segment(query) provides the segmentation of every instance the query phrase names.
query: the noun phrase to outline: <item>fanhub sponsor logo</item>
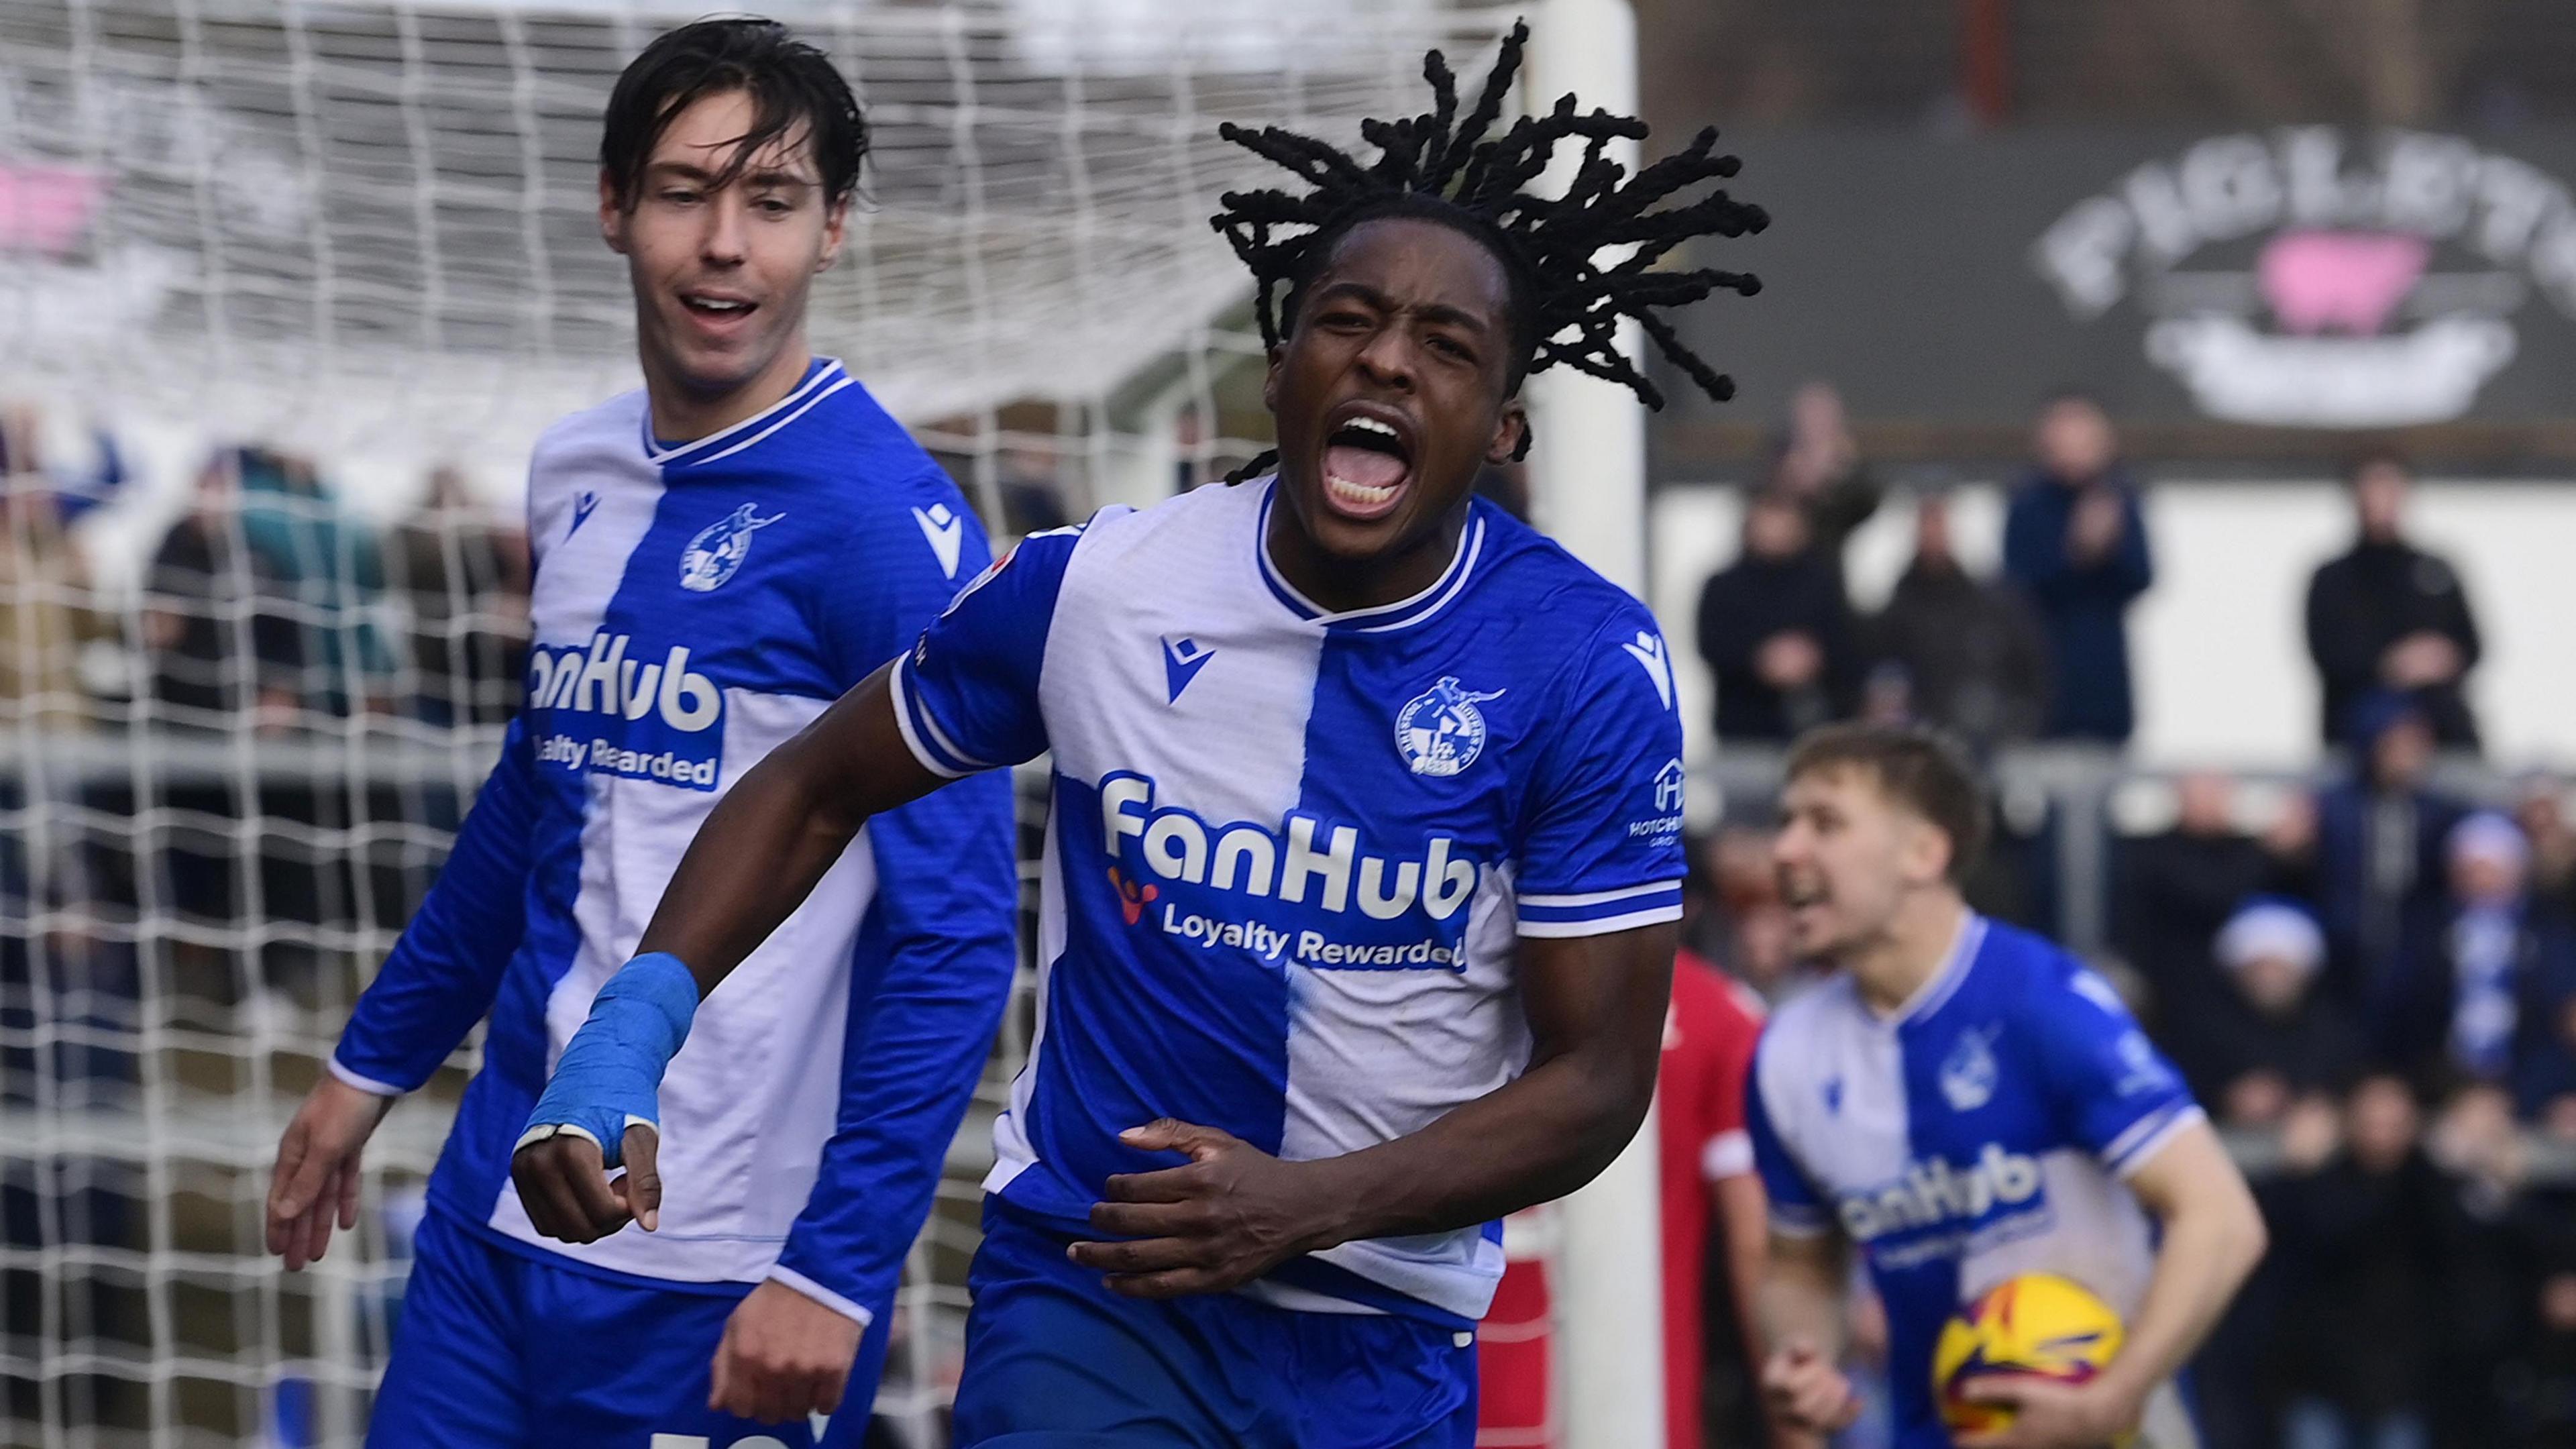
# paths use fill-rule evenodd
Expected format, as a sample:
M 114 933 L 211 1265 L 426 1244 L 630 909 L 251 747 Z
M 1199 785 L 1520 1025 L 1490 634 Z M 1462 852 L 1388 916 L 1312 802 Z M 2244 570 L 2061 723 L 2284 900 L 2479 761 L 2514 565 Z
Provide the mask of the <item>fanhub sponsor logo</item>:
M 631 635 L 597 631 L 586 650 L 577 646 L 556 651 L 534 648 L 529 661 L 529 708 L 614 715 L 633 721 L 655 713 L 663 723 L 683 733 L 701 733 L 717 723 L 722 713 L 722 692 L 708 676 L 687 669 L 691 651 L 685 646 L 672 646 L 662 661 L 649 663 L 630 657 Z
M 1245 822 L 1216 827 L 1183 808 L 1158 805 L 1152 779 L 1124 772 L 1107 776 L 1100 785 L 1105 851 L 1120 863 L 1109 871 L 1128 925 L 1148 920 L 1166 935 L 1194 948 L 1238 951 L 1274 964 L 1293 963 L 1317 970 L 1466 970 L 1464 909 L 1475 894 L 1482 871 L 1448 836 L 1431 837 L 1417 857 L 1394 858 L 1361 850 L 1357 829 L 1292 812 L 1278 829 Z M 1174 897 L 1151 880 L 1223 894 Z
M 710 677 L 689 668 L 691 649 L 674 645 L 656 661 L 640 657 L 631 635 L 601 630 L 585 646 L 531 650 L 528 704 L 540 732 L 535 743 L 538 760 L 568 769 L 658 781 L 700 790 L 714 790 L 720 774 L 722 691 Z
M 1395 920 L 1418 907 L 1434 921 L 1447 921 L 1472 898 L 1480 875 L 1476 862 L 1454 855 L 1455 843 L 1450 837 L 1432 837 L 1420 861 L 1360 853 L 1356 827 L 1326 826 L 1309 814 L 1291 813 L 1282 832 L 1246 822 L 1215 828 L 1183 808 L 1155 808 L 1155 783 L 1146 776 L 1121 772 L 1103 778 L 1101 796 L 1106 852 L 1123 860 L 1125 842 L 1134 839 L 1145 868 L 1163 879 L 1316 907 L 1337 914 L 1356 909 L 1375 920 Z
M 1887 1234 L 1937 1226 L 1953 1221 L 1972 1223 L 1997 1207 L 2019 1207 L 2038 1197 L 2042 1184 L 2041 1166 L 2032 1156 L 2007 1151 L 2001 1144 L 1989 1142 L 1970 1166 L 1957 1168 L 1944 1158 L 1917 1159 L 1895 1181 L 1874 1189 L 1842 1194 L 1837 1207 L 1846 1232 L 1855 1243 L 1866 1243 Z
M 2204 413 L 2235 422 L 2318 427 L 2391 426 L 2457 419 L 2519 350 L 2514 318 L 2535 291 L 2563 315 L 2576 316 L 2576 209 L 2567 184 L 2529 164 L 2455 136 L 2396 131 L 2359 144 L 2329 126 L 2205 138 L 2171 159 L 2150 161 L 2068 210 L 2037 240 L 2032 261 L 2078 320 L 2093 321 L 2133 294 L 2146 318 L 2147 355 L 2179 378 Z

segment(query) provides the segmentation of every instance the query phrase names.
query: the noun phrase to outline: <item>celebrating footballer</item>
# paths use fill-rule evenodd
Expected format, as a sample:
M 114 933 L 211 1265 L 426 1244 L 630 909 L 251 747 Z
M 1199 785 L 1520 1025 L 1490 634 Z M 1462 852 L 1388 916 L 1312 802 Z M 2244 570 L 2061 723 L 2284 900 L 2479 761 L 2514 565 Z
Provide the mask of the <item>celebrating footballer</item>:
M 1473 1334 L 1501 1268 L 1498 1219 L 1590 1180 L 1633 1135 L 1653 1092 L 1684 873 L 1669 791 L 1682 740 L 1666 646 L 1644 607 L 1473 492 L 1477 474 L 1531 446 L 1520 386 L 1537 368 L 1567 364 L 1661 399 L 1612 338 L 1635 317 L 1688 377 L 1717 396 L 1728 390 L 1656 314 L 1751 278 L 1658 263 L 1691 238 L 1758 229 L 1762 214 L 1704 186 L 1735 171 L 1709 135 L 1635 175 L 1601 153 L 1642 124 L 1573 106 L 1502 124 L 1524 29 L 1469 106 L 1435 52 L 1430 113 L 1367 126 L 1373 162 L 1281 129 L 1226 134 L 1297 176 L 1303 189 L 1230 194 L 1217 221 L 1255 276 L 1277 440 L 1276 470 L 1028 540 L 967 590 L 917 641 L 745 775 L 706 818 L 636 947 L 564 1054 L 512 1168 L 538 1230 L 578 1242 L 724 1189 L 702 1164 L 683 1169 L 656 1141 L 665 1067 L 701 1012 L 779 984 L 728 979 L 792 914 L 866 824 L 957 779 L 1049 756 L 1052 799 L 1043 866 L 1038 1037 L 997 1132 L 954 1424 L 965 1445 L 1460 1446 L 1474 1437 Z M 1569 140 L 1586 159 L 1562 196 L 1523 191 Z

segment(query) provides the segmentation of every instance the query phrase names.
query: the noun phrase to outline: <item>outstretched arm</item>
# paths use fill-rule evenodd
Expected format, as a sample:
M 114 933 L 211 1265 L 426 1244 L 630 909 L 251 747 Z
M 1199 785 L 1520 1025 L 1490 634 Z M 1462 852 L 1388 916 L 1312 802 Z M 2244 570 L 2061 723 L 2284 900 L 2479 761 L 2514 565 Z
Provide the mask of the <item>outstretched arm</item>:
M 648 1231 L 656 1226 L 661 1187 L 653 1162 L 657 1091 L 664 1068 L 683 1043 L 696 1003 L 798 907 L 869 817 L 926 795 L 945 781 L 1032 759 L 1048 747 L 1037 692 L 1055 601 L 1082 535 L 1071 530 L 1033 536 L 962 591 L 908 652 L 870 675 L 736 782 L 703 823 L 667 888 L 633 959 L 603 986 L 587 1021 L 561 1057 L 513 1163 L 513 1176 L 538 1230 L 571 1241 L 592 1241 L 636 1217 Z M 639 1151 L 613 1189 L 602 1175 L 630 1143 Z
M 567 1048 L 534 1118 L 536 1126 L 514 1156 L 512 1173 L 535 1228 L 570 1243 L 594 1241 L 636 1218 L 649 1230 L 656 1226 L 661 1184 L 654 1170 L 653 1100 L 662 1069 L 681 1044 L 695 1000 L 712 990 L 804 901 L 870 816 L 925 795 L 946 781 L 918 762 L 901 737 L 889 684 L 892 664 L 867 678 L 743 776 L 714 807 L 688 847 L 639 944 L 639 955 L 605 985 L 589 1020 Z M 613 1185 L 605 1175 L 612 1146 L 630 1170 Z
M 1292 1257 L 1360 1239 L 1443 1232 L 1482 1223 L 1569 1193 L 1598 1175 L 1634 1135 L 1654 1091 L 1676 930 L 1663 924 L 1596 936 L 1522 939 L 1517 973 L 1533 1040 L 1531 1066 L 1521 1077 L 1408 1135 L 1346 1156 L 1284 1162 L 1214 1128 L 1164 1119 L 1122 1134 L 1130 1147 L 1186 1152 L 1191 1163 L 1157 1172 L 1112 1176 L 1092 1214 L 1093 1227 L 1131 1240 L 1076 1243 L 1074 1260 L 1104 1272 L 1112 1289 L 1140 1298 L 1218 1292 L 1258 1277 Z
M 870 816 L 915 800 L 947 782 L 917 762 L 900 737 L 888 684 L 891 665 L 876 671 L 746 774 L 713 809 L 690 845 L 640 941 L 637 954 L 668 953 L 686 962 L 703 998 L 800 906 Z

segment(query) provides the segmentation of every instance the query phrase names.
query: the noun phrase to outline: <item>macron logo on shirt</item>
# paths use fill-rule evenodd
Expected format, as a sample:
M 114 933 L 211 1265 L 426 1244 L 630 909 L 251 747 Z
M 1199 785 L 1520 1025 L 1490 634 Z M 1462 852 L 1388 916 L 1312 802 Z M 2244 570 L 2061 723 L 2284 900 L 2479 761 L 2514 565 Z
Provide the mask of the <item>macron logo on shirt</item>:
M 959 567 L 962 542 L 962 518 L 942 502 L 927 509 L 915 507 L 911 512 L 933 550 L 946 578 L 953 579 Z
M 575 500 L 571 523 L 566 532 L 567 541 L 576 534 L 598 506 L 599 496 L 595 491 L 583 491 Z
M 1659 636 L 1640 630 L 1633 641 L 1619 646 L 1646 671 L 1653 684 L 1664 707 L 1669 711 L 1673 706 L 1673 683 L 1664 643 Z
M 1187 637 L 1176 640 L 1166 637 L 1162 641 L 1167 674 L 1168 702 L 1175 704 L 1189 685 L 1212 658 L 1214 651 Z

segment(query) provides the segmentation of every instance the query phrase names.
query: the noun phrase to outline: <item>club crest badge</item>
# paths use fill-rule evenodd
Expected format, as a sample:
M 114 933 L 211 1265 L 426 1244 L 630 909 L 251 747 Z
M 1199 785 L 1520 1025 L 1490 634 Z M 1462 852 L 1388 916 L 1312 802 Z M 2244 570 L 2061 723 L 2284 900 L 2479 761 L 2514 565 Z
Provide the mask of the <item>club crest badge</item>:
M 1478 704 L 1500 698 L 1505 691 L 1479 692 L 1463 689 L 1455 676 L 1442 676 L 1431 689 L 1409 701 L 1396 717 L 1395 742 L 1413 773 L 1436 777 L 1455 776 L 1473 764 L 1486 741 L 1487 728 Z
M 1986 1105 L 1994 1095 L 2000 1069 L 1992 1048 L 1995 1027 L 1963 1031 L 1955 1048 L 1941 1066 L 1938 1075 L 1940 1089 L 1952 1108 L 1961 1112 L 1973 1111 Z
M 747 557 L 754 531 L 783 520 L 784 514 L 764 518 L 756 516 L 756 505 L 746 502 L 725 518 L 699 532 L 684 549 L 680 572 L 680 586 L 687 591 L 709 592 L 723 585 L 737 572 Z

